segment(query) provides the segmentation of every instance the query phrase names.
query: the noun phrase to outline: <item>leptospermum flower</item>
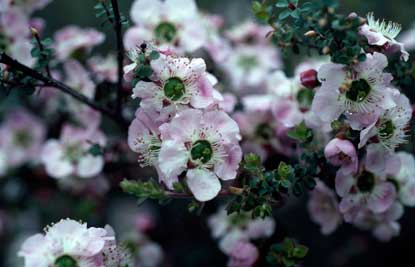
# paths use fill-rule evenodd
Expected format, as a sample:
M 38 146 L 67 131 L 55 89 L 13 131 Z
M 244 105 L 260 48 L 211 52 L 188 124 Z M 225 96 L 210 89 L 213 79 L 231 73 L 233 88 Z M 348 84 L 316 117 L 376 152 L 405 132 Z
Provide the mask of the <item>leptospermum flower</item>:
M 46 234 L 37 234 L 27 239 L 23 244 L 17 255 L 24 258 L 25 263 L 24 267 L 48 267 L 52 266 L 67 267 L 102 267 L 106 266 L 104 260 L 103 253 L 108 245 L 114 240 L 114 236 L 109 234 L 104 228 L 88 228 L 86 224 L 82 224 L 74 220 L 66 219 L 44 229 Z
M 367 38 L 370 45 L 379 46 L 385 49 L 386 52 L 396 50 L 400 51 L 402 60 L 407 61 L 409 57 L 409 53 L 404 49 L 404 44 L 397 41 L 396 38 L 401 30 L 401 25 L 397 23 L 384 21 L 376 20 L 373 13 L 369 13 L 367 16 L 367 23 L 360 27 L 359 33 Z
M 3 163 L 7 168 L 11 168 L 19 166 L 25 163 L 38 163 L 38 156 L 42 148 L 42 144 L 45 138 L 46 133 L 44 124 L 40 120 L 29 113 L 26 110 L 20 109 L 11 111 L 6 117 L 4 122 L 0 126 L 0 150 L 5 156 Z
M 399 172 L 391 177 L 397 182 L 398 188 L 399 200 L 405 205 L 411 207 L 415 206 L 415 159 L 413 155 L 409 153 L 405 152 L 398 152 L 397 154 L 401 162 L 401 166 Z
M 336 166 L 342 166 L 341 171 L 347 174 L 354 173 L 352 172 L 357 172 L 358 168 L 358 159 L 356 150 L 354 146 L 350 141 L 337 138 L 333 138 L 326 146 L 324 152 L 326 159 L 332 164 Z
M 245 92 L 262 85 L 271 71 L 280 67 L 281 65 L 278 52 L 274 47 L 265 45 L 248 45 L 242 44 L 235 47 L 227 59 L 223 62 L 222 66 L 229 76 L 231 81 L 233 90 L 236 91 Z
M 403 206 L 399 202 L 395 202 L 391 207 L 384 212 L 380 213 L 374 213 L 367 209 L 363 209 L 359 212 L 354 221 L 354 225 L 362 229 L 367 230 L 371 229 L 374 236 L 379 240 L 385 242 L 389 241 L 394 237 L 399 235 L 401 227 L 398 221 L 402 216 L 404 212 Z
M 158 166 L 158 158 L 160 150 L 161 145 L 160 134 L 159 128 L 162 123 L 160 122 L 156 122 L 152 119 L 150 114 L 146 112 L 140 107 L 135 114 L 135 118 L 132 122 L 129 128 L 128 135 L 128 144 L 131 149 L 135 152 L 139 154 L 138 162 L 143 166 Z
M 355 217 L 362 208 L 366 208 L 375 213 L 380 213 L 385 211 L 390 208 L 396 198 L 396 190 L 394 185 L 386 179 L 389 174 L 396 173 L 400 166 L 400 162 L 395 155 L 384 150 L 381 145 L 370 144 L 367 148 L 367 153 L 361 165 L 359 172 L 355 174 L 348 174 L 338 171 L 335 179 L 336 191 L 342 199 L 339 206 L 340 212 L 344 214 L 346 222 L 353 221 Z
M 172 184 L 178 180 L 177 176 L 184 172 L 186 173 L 186 182 L 190 190 L 198 201 L 207 201 L 212 199 L 217 196 L 221 188 L 219 178 L 223 180 L 231 180 L 236 178 L 237 170 L 242 157 L 242 152 L 238 142 L 240 138 L 238 125 L 224 111 L 204 111 L 192 109 L 188 109 L 178 113 L 169 123 L 163 124 L 160 128 L 162 142 L 158 162 L 160 171 L 166 178 L 165 184 L 171 188 Z
M 186 58 L 177 58 L 169 56 L 163 56 L 158 59 L 151 62 L 154 73 L 153 81 L 149 82 L 139 81 L 133 90 L 133 98 L 141 98 L 140 106 L 147 110 L 154 110 L 160 113 L 160 119 L 164 120 L 174 115 L 174 113 L 183 109 L 189 106 L 195 108 L 206 108 L 215 102 L 213 86 L 217 80 L 206 73 L 206 65 L 203 59 L 199 58 L 190 59 Z
M 376 52 L 372 55 L 368 54 L 366 60 L 355 65 L 349 70 L 345 65 L 329 63 L 323 65 L 318 72 L 318 77 L 322 84 L 317 91 L 312 103 L 312 111 L 324 121 L 332 121 L 338 118 L 341 114 L 350 115 L 359 114 L 358 118 L 370 114 L 378 115 L 384 110 L 394 107 L 395 103 L 392 97 L 392 90 L 389 88 L 390 82 L 393 78 L 391 74 L 382 72 L 388 64 L 387 59 L 385 55 Z
M 359 148 L 363 147 L 370 139 L 375 137 L 386 149 L 392 150 L 394 149 L 406 141 L 406 136 L 407 128 L 412 116 L 412 108 L 410 104 L 409 100 L 404 94 L 400 94 L 396 101 L 396 106 L 390 109 L 385 110 L 380 116 L 378 120 L 376 120 L 371 124 L 360 132 L 360 137 Z
M 42 9 L 49 4 L 53 0 L 22 0 L 18 1 L 10 0 L 1 0 L 3 1 L 0 3 L 1 7 L 5 10 L 0 9 L 0 11 L 8 11 L 8 8 L 14 7 L 15 8 L 21 9 L 23 11 L 28 15 L 34 11 Z
M 72 57 L 77 59 L 82 58 L 95 46 L 100 44 L 105 40 L 105 35 L 93 29 L 83 29 L 76 26 L 68 26 L 55 33 L 54 37 L 55 45 L 55 49 L 57 58 L 62 61 Z
M 95 127 L 87 128 L 87 129 L 75 127 L 67 124 L 63 126 L 61 136 L 59 140 L 54 139 L 48 140 L 44 146 L 41 156 L 42 163 L 44 164 L 47 172 L 50 176 L 57 179 L 61 179 L 73 176 L 81 178 L 90 178 L 96 176 L 102 171 L 104 164 L 104 159 L 102 155 L 93 155 L 89 151 L 93 144 L 97 144 L 101 146 L 105 146 L 106 140 L 105 136 Z
M 101 82 L 103 81 L 107 81 L 115 83 L 117 80 L 117 64 L 116 57 L 113 55 L 109 55 L 106 57 L 96 56 L 89 59 L 88 61 L 88 65 L 97 81 Z
M 325 235 L 330 234 L 335 231 L 342 221 L 342 217 L 338 209 L 338 202 L 336 197 L 335 192 L 330 189 L 321 181 L 317 181 L 317 185 L 310 194 L 310 198 L 308 204 L 308 210 L 312 220 L 321 226 L 321 233 Z
M 131 17 L 136 26 L 129 29 L 124 36 L 124 41 L 127 49 L 131 49 L 139 45 L 144 41 L 153 41 L 159 47 L 164 48 L 169 48 L 179 53 L 192 52 L 203 46 L 206 39 L 206 32 L 196 5 L 195 0 L 169 0 L 165 1 L 157 0 L 136 0 L 133 4 L 131 10 Z

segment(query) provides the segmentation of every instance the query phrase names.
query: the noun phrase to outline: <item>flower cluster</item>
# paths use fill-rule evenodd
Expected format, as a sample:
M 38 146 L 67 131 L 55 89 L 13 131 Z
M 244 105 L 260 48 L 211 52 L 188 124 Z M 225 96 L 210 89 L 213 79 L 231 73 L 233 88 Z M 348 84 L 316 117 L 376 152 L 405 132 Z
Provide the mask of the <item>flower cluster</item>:
M 275 221 L 270 217 L 263 219 L 252 219 L 250 213 L 233 214 L 229 216 L 224 208 L 220 208 L 216 214 L 210 216 L 208 220 L 208 224 L 211 230 L 212 237 L 219 240 L 219 247 L 223 253 L 229 256 L 228 267 L 248 267 L 253 266 L 259 257 L 259 253 L 258 249 L 252 241 L 269 238 L 274 234 L 275 228 Z
M 370 45 L 382 46 L 386 51 L 367 53 L 364 60 L 351 65 L 328 63 L 321 66 L 318 70 L 318 80 L 322 85 L 315 88 L 316 92 L 311 109 L 320 120 L 331 124 L 337 136 L 325 145 L 325 157 L 332 165 L 341 167 L 336 171 L 335 184 L 335 193 L 320 182 L 317 190 L 313 192 L 309 205 L 310 212 L 314 220 L 322 226 L 322 232 L 326 234 L 333 232 L 342 220 L 364 229 L 372 229 L 375 236 L 386 241 L 399 234 L 400 226 L 397 220 L 403 215 L 403 206 L 413 206 L 410 194 L 415 173 L 412 167 L 414 159 L 413 155 L 403 152 L 395 152 L 396 148 L 406 141 L 408 126 L 412 116 L 412 108 L 408 98 L 391 83 L 393 76 L 385 70 L 388 65 L 387 55 L 394 46 L 400 46 L 403 60 L 407 60 L 407 54 L 402 44 L 394 41 L 401 28 L 396 24 L 376 21 L 370 13 L 367 18 L 368 23 L 362 26 L 359 33 L 366 36 Z M 336 194 L 341 200 L 337 200 Z
M 240 138 L 238 125 L 217 105 L 223 98 L 219 92 L 214 89 L 216 79 L 206 71 L 206 66 L 203 59 L 197 58 L 192 59 L 162 54 L 159 59 L 151 61 L 152 72 L 151 81 L 139 81 L 134 88 L 132 97 L 141 99 L 139 108 L 136 113 L 136 117 L 129 128 L 129 144 L 131 149 L 139 154 L 139 161 L 144 165 L 154 166 L 158 172 L 160 181 L 164 183 L 170 190 L 174 190 L 174 184 L 179 182 L 179 177 L 185 177 L 186 184 L 197 200 L 202 201 L 210 200 L 219 194 L 221 187 L 219 178 L 225 181 L 235 179 L 242 153 L 238 142 Z

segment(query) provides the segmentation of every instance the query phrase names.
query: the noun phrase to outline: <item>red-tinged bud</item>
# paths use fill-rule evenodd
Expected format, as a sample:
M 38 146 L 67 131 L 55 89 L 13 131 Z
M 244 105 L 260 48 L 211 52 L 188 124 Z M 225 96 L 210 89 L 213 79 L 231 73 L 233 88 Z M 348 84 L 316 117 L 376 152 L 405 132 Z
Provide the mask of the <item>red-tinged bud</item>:
M 317 71 L 313 69 L 312 69 L 305 71 L 300 74 L 300 78 L 301 82 L 302 85 L 307 88 L 312 89 L 320 85 L 320 83 L 318 80 L 317 75 Z
M 290 10 L 295 10 L 297 8 L 296 5 L 292 4 L 294 3 L 290 3 L 289 2 L 288 7 Z

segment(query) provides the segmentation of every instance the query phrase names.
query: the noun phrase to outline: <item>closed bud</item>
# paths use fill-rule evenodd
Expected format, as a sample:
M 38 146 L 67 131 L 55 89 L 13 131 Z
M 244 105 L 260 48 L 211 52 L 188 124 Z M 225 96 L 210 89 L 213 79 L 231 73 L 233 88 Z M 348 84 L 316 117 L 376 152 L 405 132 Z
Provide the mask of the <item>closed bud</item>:
M 320 83 L 317 76 L 317 71 L 313 69 L 311 69 L 300 73 L 300 80 L 302 85 L 307 88 L 312 89 L 320 85 Z
M 304 36 L 309 37 L 315 37 L 317 34 L 318 33 L 313 30 L 309 30 L 311 31 L 307 31 L 304 35 Z
M 32 27 L 30 28 L 32 36 L 38 36 L 39 34 L 36 28 Z
M 318 23 L 319 23 L 320 28 L 321 27 L 325 27 L 327 24 L 327 19 L 323 18 L 321 18 Z
M 289 2 L 288 7 L 290 10 L 295 10 L 297 8 L 295 4 L 291 3 L 290 4 Z
M 329 47 L 327 46 L 325 46 L 322 51 L 323 54 L 326 55 L 327 55 L 331 52 Z

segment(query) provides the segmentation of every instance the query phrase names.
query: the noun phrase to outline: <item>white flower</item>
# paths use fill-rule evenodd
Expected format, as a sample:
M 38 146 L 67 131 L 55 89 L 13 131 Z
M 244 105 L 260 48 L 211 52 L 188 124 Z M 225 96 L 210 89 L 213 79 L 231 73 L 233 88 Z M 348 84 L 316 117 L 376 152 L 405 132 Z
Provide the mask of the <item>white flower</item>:
M 411 207 L 415 206 L 415 159 L 413 155 L 409 153 L 405 152 L 399 152 L 396 154 L 400 157 L 401 165 L 399 172 L 394 176 L 398 184 L 398 192 L 400 201 L 405 205 Z
M 25 267 L 44 267 L 57 266 L 61 267 L 65 266 L 74 267 L 104 267 L 102 253 L 107 245 L 114 239 L 114 236 L 109 235 L 105 229 L 101 228 L 88 228 L 86 224 L 82 224 L 74 220 L 66 219 L 59 222 L 45 229 L 45 234 L 37 234 L 27 239 L 22 246 L 18 254 L 25 259 Z
M 384 20 L 380 21 L 375 19 L 373 13 L 369 13 L 367 16 L 367 23 L 360 28 L 359 32 L 367 38 L 370 45 L 380 46 L 385 48 L 386 51 L 398 49 L 401 53 L 401 58 L 406 61 L 408 60 L 409 56 L 408 52 L 405 50 L 404 45 L 396 40 L 396 36 L 397 37 L 401 30 L 401 25 L 397 23 L 391 22 L 387 22 Z

